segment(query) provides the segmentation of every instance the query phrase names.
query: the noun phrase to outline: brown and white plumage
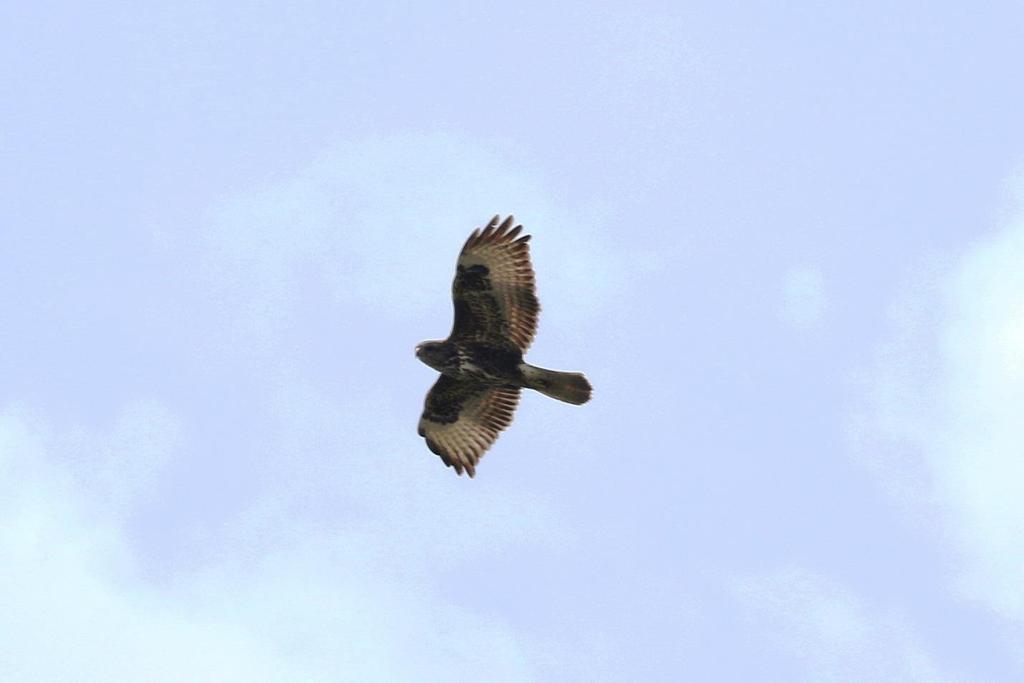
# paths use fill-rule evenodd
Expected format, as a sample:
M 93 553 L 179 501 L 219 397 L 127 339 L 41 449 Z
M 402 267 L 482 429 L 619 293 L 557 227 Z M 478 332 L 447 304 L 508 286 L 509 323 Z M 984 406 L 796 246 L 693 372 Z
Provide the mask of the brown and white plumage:
M 418 433 L 426 439 L 427 446 L 460 475 L 465 471 L 472 477 L 475 473 L 475 467 L 484 453 L 494 442 L 501 431 L 510 425 L 519 399 L 520 391 L 518 387 L 494 387 L 458 380 L 442 374 L 428 394 L 423 415 L 420 419 Z
M 482 265 L 489 270 L 490 291 L 481 292 L 462 287 L 462 279 L 458 275 L 453 283 L 453 299 L 456 303 L 456 313 L 452 333 L 452 339 L 509 339 L 523 352 L 527 350 L 535 335 L 540 307 L 535 292 L 535 281 L 529 253 L 529 235 L 520 236 L 522 225 L 514 226 L 514 218 L 510 215 L 501 224 L 496 214 L 482 231 L 478 227 L 468 238 L 459 256 L 457 266 L 458 272 L 471 272 L 472 267 Z M 464 301 L 469 310 L 460 316 L 459 300 Z
M 534 338 L 540 308 L 535 292 L 534 276 L 529 257 L 528 235 L 520 236 L 522 226 L 515 225 L 512 215 L 500 223 L 497 215 L 482 229 L 475 229 L 461 250 L 452 287 L 454 323 L 448 340 L 418 344 L 415 355 L 426 364 L 442 373 L 427 395 L 417 430 L 432 451 L 440 456 L 445 464 L 472 477 L 481 457 L 513 419 L 521 388 L 532 388 L 558 400 L 577 405 L 587 402 L 591 394 L 590 384 L 582 374 L 551 371 L 523 362 L 523 354 Z

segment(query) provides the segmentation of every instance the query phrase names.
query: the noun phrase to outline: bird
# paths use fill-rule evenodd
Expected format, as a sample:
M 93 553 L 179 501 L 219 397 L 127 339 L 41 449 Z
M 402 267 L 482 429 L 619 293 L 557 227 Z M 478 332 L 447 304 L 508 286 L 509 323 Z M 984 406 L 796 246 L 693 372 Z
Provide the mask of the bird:
M 496 214 L 484 228 L 474 229 L 459 254 L 452 289 L 454 320 L 448 339 L 422 342 L 415 347 L 415 357 L 441 374 L 426 396 L 417 431 L 431 451 L 461 476 L 465 472 L 472 478 L 481 457 L 511 423 L 523 388 L 536 390 L 552 398 L 579 406 L 591 399 L 592 387 L 583 373 L 548 370 L 526 363 L 523 357 L 535 336 L 540 308 L 529 251 L 530 235 L 520 235 L 523 229 L 510 214 L 503 221 Z

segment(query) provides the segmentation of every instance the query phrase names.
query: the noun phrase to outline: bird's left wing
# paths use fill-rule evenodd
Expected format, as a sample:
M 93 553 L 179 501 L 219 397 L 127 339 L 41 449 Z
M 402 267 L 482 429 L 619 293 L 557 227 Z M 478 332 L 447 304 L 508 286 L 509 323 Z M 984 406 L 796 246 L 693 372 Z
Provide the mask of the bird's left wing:
M 446 465 L 454 468 L 461 475 L 464 470 L 473 478 L 476 464 L 505 428 L 511 423 L 519 398 L 519 388 L 490 386 L 441 375 L 426 396 L 424 411 L 419 422 L 418 433 L 425 438 L 429 449 L 439 455 Z

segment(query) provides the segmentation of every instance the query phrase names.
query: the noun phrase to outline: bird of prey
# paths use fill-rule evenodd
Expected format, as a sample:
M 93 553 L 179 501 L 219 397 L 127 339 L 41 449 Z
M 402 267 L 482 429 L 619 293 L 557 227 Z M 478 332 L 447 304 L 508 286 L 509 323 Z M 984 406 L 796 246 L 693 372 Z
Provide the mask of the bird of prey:
M 480 458 L 512 420 L 522 387 L 532 389 L 559 400 L 579 406 L 591 398 L 591 386 L 583 374 L 548 370 L 525 363 L 522 356 L 534 338 L 540 306 L 535 293 L 534 275 L 529 257 L 529 235 L 519 236 L 522 229 L 510 215 L 501 223 L 496 215 L 485 228 L 474 230 L 460 252 L 452 289 L 455 322 L 447 340 L 424 342 L 416 346 L 416 357 L 441 374 L 427 395 L 418 430 L 429 448 L 460 475 L 465 471 L 472 478 Z

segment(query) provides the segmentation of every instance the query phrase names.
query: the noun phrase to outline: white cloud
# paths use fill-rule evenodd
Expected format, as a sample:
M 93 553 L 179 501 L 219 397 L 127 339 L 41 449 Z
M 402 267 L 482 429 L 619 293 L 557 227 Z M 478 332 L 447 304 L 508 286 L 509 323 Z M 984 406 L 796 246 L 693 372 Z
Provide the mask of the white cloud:
M 155 399 L 133 401 L 121 409 L 108 430 L 94 430 L 78 424 L 64 433 L 51 435 L 53 450 L 66 457 L 65 467 L 76 473 L 80 485 L 91 492 L 94 499 L 106 513 L 123 518 L 142 498 L 151 493 L 161 473 L 174 452 L 180 446 L 181 428 L 177 418 L 166 407 Z
M 923 683 L 962 680 L 944 674 L 905 620 L 896 612 L 863 599 L 836 582 L 801 568 L 791 567 L 769 573 L 746 578 L 736 583 L 735 594 L 744 615 L 765 649 L 783 652 L 799 663 L 800 681 L 919 681 Z
M 793 267 L 785 273 L 782 286 L 782 299 L 780 313 L 782 319 L 796 329 L 802 331 L 809 331 L 818 327 L 824 314 L 827 303 L 824 278 L 819 268 L 811 266 Z
M 936 412 L 942 420 L 934 425 L 934 435 L 925 446 L 939 489 L 956 511 L 956 533 L 974 562 L 965 580 L 971 592 L 1017 618 L 1024 617 L 1024 594 L 1019 585 L 1024 571 L 1024 496 L 1020 495 L 1024 477 L 1024 303 L 1024 220 L 990 241 L 975 248 L 962 263 L 946 295 L 947 318 L 938 338 L 942 372 L 936 383 L 940 403 Z
M 412 374 L 411 345 L 450 326 L 449 287 L 457 251 L 469 231 L 496 212 L 515 211 L 533 234 L 542 302 L 568 330 L 612 303 L 600 294 L 624 283 L 626 256 L 593 232 L 601 214 L 561 206 L 513 156 L 449 136 L 408 135 L 337 146 L 301 173 L 221 203 L 189 245 L 168 234 L 163 249 L 176 258 L 181 288 L 169 314 L 182 352 L 165 371 L 169 400 L 130 402 L 105 425 L 68 423 L 12 409 L 0 416 L 0 556 L 11 559 L 8 581 L 0 584 L 0 633 L 14 633 L 0 659 L 3 680 L 479 680 L 530 680 L 538 668 L 594 667 L 586 642 L 601 643 L 603 634 L 564 634 L 567 641 L 514 631 L 508 623 L 472 606 L 495 603 L 458 597 L 461 569 L 541 546 L 571 547 L 571 538 L 548 502 L 480 477 L 470 485 L 446 471 L 415 434 L 415 422 L 430 374 Z M 395 350 L 393 342 L 409 365 L 395 372 Z M 420 329 L 422 319 L 437 317 L 437 329 Z M 386 373 L 368 360 L 386 357 Z M 353 335 L 354 320 L 372 331 Z
M 104 435 L 71 439 L 21 411 L 9 410 L 0 416 L 0 554 L 4 558 L 0 598 L 0 631 L 3 635 L 0 675 L 5 681 L 123 680 L 194 681 L 476 680 L 483 670 L 493 680 L 530 680 L 532 673 L 517 638 L 503 622 L 450 604 L 422 574 L 422 564 L 415 556 L 406 558 L 421 568 L 406 572 L 381 542 L 374 524 L 359 526 L 347 533 L 314 527 L 294 529 L 301 518 L 245 517 L 273 538 L 273 544 L 254 543 L 251 537 L 225 537 L 224 554 L 192 571 L 173 573 L 157 584 L 144 578 L 120 514 L 147 486 L 148 476 L 113 477 L 125 458 L 160 464 L 170 446 L 155 438 L 174 418 L 152 404 L 130 406 Z
M 593 313 L 628 281 L 626 259 L 619 247 L 598 236 L 610 233 L 596 228 L 606 218 L 596 209 L 567 206 L 554 199 L 527 163 L 515 161 L 513 152 L 451 135 L 407 134 L 337 144 L 296 175 L 224 200 L 208 217 L 208 226 L 195 244 L 203 256 L 210 294 L 235 313 L 233 339 L 245 347 L 271 348 L 313 283 L 328 290 L 333 304 L 392 320 L 404 320 L 422 311 L 450 310 L 447 293 L 459 247 L 473 228 L 484 225 L 492 215 L 513 213 L 535 237 L 534 259 L 544 307 L 556 308 L 567 326 Z
M 864 382 L 869 406 L 857 417 L 854 433 L 869 464 L 898 502 L 926 525 L 932 525 L 937 511 L 948 538 L 964 560 L 955 579 L 964 591 L 1016 622 L 1024 618 L 1024 590 L 1020 590 L 1024 567 L 1024 411 L 1024 220 L 1021 216 L 996 235 L 972 247 L 954 267 L 935 265 L 921 271 L 893 309 L 894 333 L 879 355 L 878 367 Z

